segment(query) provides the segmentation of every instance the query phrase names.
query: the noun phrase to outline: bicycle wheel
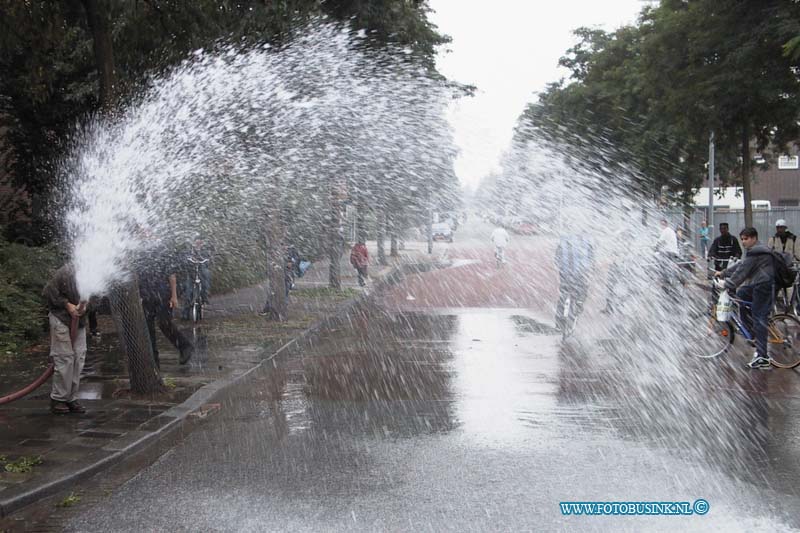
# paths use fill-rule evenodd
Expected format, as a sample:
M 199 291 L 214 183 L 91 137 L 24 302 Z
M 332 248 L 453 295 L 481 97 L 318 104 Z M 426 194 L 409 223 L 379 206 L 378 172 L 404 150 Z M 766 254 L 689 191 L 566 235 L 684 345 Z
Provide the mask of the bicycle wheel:
M 730 322 L 721 322 L 710 316 L 706 315 L 702 320 L 702 325 L 690 331 L 686 331 L 686 338 L 690 354 L 696 357 L 703 358 L 714 358 L 727 352 L 734 343 L 735 335 L 734 325 Z
M 562 341 L 565 341 L 571 334 L 574 327 L 574 320 L 571 315 L 572 311 L 571 299 L 569 296 L 564 302 L 563 309 L 561 313 L 562 319 L 561 327 L 560 327 L 562 335 Z
M 775 366 L 779 368 L 794 368 L 800 365 L 800 355 L 798 351 L 800 348 L 800 321 L 797 317 L 787 314 L 779 314 L 770 318 L 768 325 L 768 348 L 770 356 L 770 362 Z

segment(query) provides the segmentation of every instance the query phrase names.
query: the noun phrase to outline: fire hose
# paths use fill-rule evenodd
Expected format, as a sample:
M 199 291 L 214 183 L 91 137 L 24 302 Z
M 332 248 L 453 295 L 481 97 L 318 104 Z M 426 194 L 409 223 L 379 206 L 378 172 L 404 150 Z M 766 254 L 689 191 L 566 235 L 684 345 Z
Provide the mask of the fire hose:
M 9 403 L 27 395 L 39 387 L 49 379 L 54 374 L 54 363 L 51 361 L 43 373 L 32 382 L 25 387 L 13 393 L 0 397 L 0 405 Z M 73 317 L 70 326 L 70 336 L 74 349 L 74 343 L 77 337 L 78 331 L 78 317 Z

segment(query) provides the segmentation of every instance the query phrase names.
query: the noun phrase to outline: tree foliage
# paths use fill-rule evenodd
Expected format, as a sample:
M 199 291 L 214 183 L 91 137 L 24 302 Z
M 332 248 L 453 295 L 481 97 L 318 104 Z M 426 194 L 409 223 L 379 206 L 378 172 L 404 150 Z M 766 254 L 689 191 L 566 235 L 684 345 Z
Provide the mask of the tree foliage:
M 797 120 L 800 115 L 800 84 L 792 40 L 800 30 L 800 3 L 777 0 L 662 0 L 658 6 L 643 8 L 638 23 L 610 33 L 583 28 L 575 32 L 580 41 L 559 62 L 571 71 L 570 82 L 553 83 L 525 113 L 522 121 L 579 147 L 601 146 L 609 157 L 605 164 L 634 166 L 655 191 L 664 184 L 690 198 L 690 191 L 704 180 L 709 132 L 716 132 L 718 160 L 721 180 L 742 183 L 747 197 L 753 151 L 781 153 L 787 144 L 799 138 Z
M 60 263 L 61 259 L 52 246 L 35 248 L 22 245 L 9 243 L 0 237 L 0 355 L 8 351 L 15 351 L 41 336 L 42 332 L 46 330 L 46 321 L 47 311 L 42 301 L 41 294 L 44 286 Z
M 379 47 L 391 44 L 407 48 L 411 56 L 435 75 L 433 68 L 435 47 L 447 41 L 427 19 L 428 7 L 425 0 L 300 0 L 262 1 L 200 0 L 189 2 L 171 0 L 67 0 L 56 2 L 49 0 L 0 0 L 0 127 L 8 127 L 7 140 L 13 154 L 8 163 L 9 174 L 33 196 L 40 207 L 34 215 L 42 215 L 48 210 L 44 202 L 55 187 L 55 167 L 77 123 L 101 108 L 101 87 L 87 7 L 93 5 L 108 18 L 112 44 L 116 89 L 122 104 L 134 98 L 152 77 L 179 64 L 194 50 L 215 48 L 219 43 L 238 43 L 242 45 L 266 43 L 278 44 L 287 40 L 312 17 L 328 17 L 336 21 L 347 21 L 356 30 L 363 30 L 372 46 Z

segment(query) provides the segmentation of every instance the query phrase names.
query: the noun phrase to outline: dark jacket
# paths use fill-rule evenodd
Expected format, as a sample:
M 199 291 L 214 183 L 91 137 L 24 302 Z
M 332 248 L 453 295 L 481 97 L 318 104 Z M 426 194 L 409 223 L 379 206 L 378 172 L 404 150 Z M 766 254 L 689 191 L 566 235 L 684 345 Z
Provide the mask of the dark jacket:
M 787 252 L 791 254 L 793 260 L 797 260 L 798 258 L 796 251 L 796 235 L 786 230 L 782 236 L 778 236 L 777 232 L 774 236 L 769 238 L 767 245 L 770 248 L 782 252 Z
M 81 302 L 77 287 L 74 268 L 71 264 L 66 264 L 57 270 L 44 288 L 42 293 L 45 299 L 48 310 L 64 324 L 69 328 L 72 318 L 66 308 L 67 302 L 77 305 Z M 85 327 L 85 314 L 79 318 L 79 328 Z
M 774 283 L 775 274 L 774 269 L 772 252 L 770 248 L 763 244 L 757 243 L 748 251 L 743 260 L 727 269 L 723 273 L 726 287 L 732 289 L 737 287 L 745 283 L 748 285 L 758 285 L 764 283 Z
M 730 234 L 722 235 L 714 239 L 708 253 L 709 256 L 717 259 L 729 259 L 736 256 L 738 258 L 742 256 L 742 250 L 737 238 Z
M 595 254 L 594 247 L 592 240 L 582 235 L 572 235 L 568 236 L 564 236 L 560 239 L 556 249 L 556 255 L 555 259 L 562 282 L 573 283 L 586 283 L 588 276 L 594 265 L 594 258 Z
M 138 280 L 140 296 L 145 305 L 167 305 L 171 296 L 170 276 L 177 273 L 180 269 L 178 260 L 174 251 L 162 244 L 158 243 L 142 254 L 135 260 L 134 267 Z

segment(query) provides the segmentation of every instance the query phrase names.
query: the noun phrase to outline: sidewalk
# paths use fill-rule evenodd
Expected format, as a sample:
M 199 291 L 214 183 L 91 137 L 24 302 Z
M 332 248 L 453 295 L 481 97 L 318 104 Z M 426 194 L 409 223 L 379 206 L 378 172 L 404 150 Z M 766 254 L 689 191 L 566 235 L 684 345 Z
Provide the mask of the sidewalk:
M 158 342 L 161 354 L 161 374 L 168 391 L 152 400 L 130 398 L 124 360 L 110 316 L 100 316 L 101 340 L 91 340 L 79 396 L 89 411 L 84 415 L 53 415 L 48 412 L 50 381 L 26 397 L 0 407 L 0 518 L 24 506 L 66 489 L 72 484 L 96 473 L 180 427 L 187 417 L 203 418 L 220 408 L 212 400 L 220 390 L 233 384 L 264 361 L 276 356 L 292 341 L 313 330 L 327 318 L 338 315 L 364 294 L 358 286 L 355 270 L 349 265 L 349 254 L 344 254 L 341 267 L 342 292 L 319 290 L 327 286 L 328 262 L 316 263 L 296 285 L 290 296 L 288 320 L 280 323 L 270 322 L 255 313 L 263 306 L 265 294 L 262 286 L 254 286 L 211 298 L 204 324 L 194 330 L 190 324 L 178 321 L 182 329 L 193 337 L 199 350 L 188 365 L 178 365 L 178 352 L 159 334 Z M 40 373 L 47 346 L 42 346 L 37 354 L 16 356 L 13 360 L 0 359 L 0 375 L 11 374 L 20 382 L 0 381 L 0 396 L 26 383 Z M 371 243 L 370 288 L 407 264 L 432 262 L 433 258 L 424 253 L 424 246 L 411 246 L 383 267 L 374 266 L 375 244 Z

